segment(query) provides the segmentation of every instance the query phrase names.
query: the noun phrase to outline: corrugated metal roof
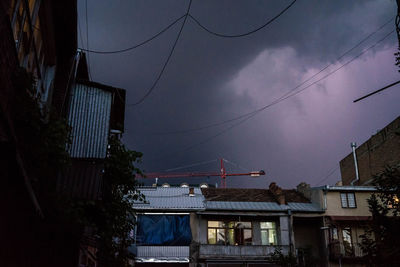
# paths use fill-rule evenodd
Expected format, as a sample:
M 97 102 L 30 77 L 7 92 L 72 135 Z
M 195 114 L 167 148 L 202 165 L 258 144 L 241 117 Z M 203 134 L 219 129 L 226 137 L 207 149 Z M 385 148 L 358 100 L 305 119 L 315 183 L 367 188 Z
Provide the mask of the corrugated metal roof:
M 373 186 L 333 186 L 327 185 L 322 188 L 323 189 L 329 191 L 377 191 L 377 188 Z
M 291 202 L 286 205 L 280 205 L 275 202 L 241 202 L 219 201 L 206 201 L 205 204 L 206 210 L 220 210 L 255 211 L 286 211 L 290 209 L 294 212 L 323 212 L 318 206 L 311 203 L 303 203 Z
M 195 196 L 189 196 L 189 188 L 173 187 L 156 187 L 152 188 L 139 188 L 139 190 L 145 197 L 146 203 L 142 203 L 134 202 L 134 209 L 145 210 L 190 210 L 190 209 L 199 210 L 204 209 L 204 197 L 201 192 L 200 188 L 194 188 Z
M 286 205 L 279 205 L 278 203 L 274 202 L 241 202 L 219 201 L 206 201 L 205 203 L 206 209 L 215 210 L 242 210 L 242 211 L 246 210 L 259 211 L 282 211 L 286 210 Z
M 112 99 L 112 93 L 92 86 L 84 85 L 77 83 L 72 90 L 72 93 L 68 119 L 69 119 L 69 123 L 72 128 L 72 143 L 70 147 L 69 152 L 72 158 L 106 158 L 108 139 Z
M 317 204 L 309 203 L 305 203 L 289 202 L 287 206 L 293 211 L 296 212 L 323 212 L 323 211 Z

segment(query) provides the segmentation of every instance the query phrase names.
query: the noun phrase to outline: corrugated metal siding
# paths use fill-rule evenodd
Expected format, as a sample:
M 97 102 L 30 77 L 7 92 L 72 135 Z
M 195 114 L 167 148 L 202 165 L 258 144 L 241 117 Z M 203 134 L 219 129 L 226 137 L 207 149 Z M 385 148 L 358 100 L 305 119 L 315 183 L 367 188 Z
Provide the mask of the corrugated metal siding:
M 145 195 L 146 204 L 140 203 L 134 203 L 134 208 L 139 209 L 147 210 L 156 209 L 163 209 L 167 210 L 170 209 L 174 210 L 181 209 L 204 209 L 204 198 L 201 192 L 200 188 L 194 188 L 195 196 L 188 196 L 189 188 L 172 187 L 166 188 L 160 187 L 155 188 L 148 188 L 150 189 L 139 188 L 140 192 Z
M 71 197 L 75 198 L 96 200 L 101 198 L 102 180 L 104 165 L 102 161 L 93 161 L 77 159 L 72 159 L 72 163 L 70 168 L 60 175 L 57 186 L 58 186 L 58 192 Z
M 101 89 L 80 84 L 76 84 L 72 90 L 70 109 L 68 118 L 70 126 L 72 127 L 72 142 L 69 151 L 72 158 L 106 158 L 109 131 L 112 97 L 112 93 Z
M 137 250 L 136 261 L 141 262 L 189 262 L 190 250 L 189 246 L 137 246 Z

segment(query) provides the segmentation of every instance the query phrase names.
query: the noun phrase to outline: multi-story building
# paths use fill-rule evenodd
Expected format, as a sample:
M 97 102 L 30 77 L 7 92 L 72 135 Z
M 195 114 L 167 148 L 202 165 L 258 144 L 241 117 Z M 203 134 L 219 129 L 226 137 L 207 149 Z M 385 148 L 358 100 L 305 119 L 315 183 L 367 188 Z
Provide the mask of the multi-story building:
M 320 230 L 323 234 L 323 241 L 321 245 L 321 257 L 325 259 L 325 266 L 366 266 L 363 258 L 364 254 L 360 246 L 362 240 L 361 235 L 365 234 L 365 229 L 372 219 L 367 200 L 373 192 L 376 192 L 376 188 L 371 186 L 327 186 L 311 188 L 303 184 L 297 188 L 301 192 L 321 208 L 324 212 L 322 215 L 322 223 Z
M 353 180 L 355 185 L 367 185 L 372 181 L 373 177 L 383 171 L 387 165 L 392 166 L 400 164 L 400 117 L 397 118 L 378 132 L 365 142 L 355 149 L 356 159 L 359 176 L 359 180 L 357 180 L 356 173 L 356 167 L 353 154 L 351 153 L 340 161 L 340 166 L 342 181 L 343 185 L 350 185 Z
M 307 245 L 307 241 L 295 246 L 296 228 L 300 233 L 304 227 L 300 224 L 306 221 L 312 226 L 316 216 L 320 218 L 322 210 L 295 190 L 284 190 L 272 183 L 269 189 L 199 188 L 154 187 L 139 189 L 145 196 L 146 202 L 135 203 L 134 206 L 138 212 L 138 225 L 136 231 L 136 264 L 140 266 L 145 264 L 149 266 L 155 263 L 171 263 L 189 266 L 237 266 L 261 266 L 273 264 L 272 254 L 279 251 L 284 255 L 296 255 L 296 251 Z
M 72 235 L 68 235 L 68 229 L 63 234 L 59 225 L 49 225 L 44 201 L 32 185 L 42 178 L 32 175 L 31 167 L 36 159 L 27 157 L 24 148 L 21 132 L 16 129 L 15 115 L 18 110 L 26 107 L 16 105 L 17 90 L 15 74 L 19 72 L 19 68 L 23 68 L 31 74 L 35 83 L 35 90 L 29 93 L 38 98 L 43 112 L 47 111 L 52 107 L 59 115 L 65 107 L 66 94 L 69 84 L 71 69 L 73 69 L 77 46 L 76 24 L 77 20 L 76 1 L 5 0 L 0 2 L 0 47 L 1 51 L 0 64 L 0 157 L 1 177 L 0 194 L 2 198 L 1 207 L 4 212 L 4 219 L 0 223 L 0 235 L 2 239 L 0 250 L 0 265 L 5 266 L 72 266 L 76 264 L 78 251 L 74 249 L 76 238 Z
M 204 198 L 199 187 L 156 187 L 145 187 L 138 189 L 145 197 L 145 201 L 134 203 L 134 206 L 137 211 L 137 226 L 135 230 L 136 242 L 130 249 L 135 255 L 135 266 L 150 266 L 157 264 L 164 266 L 189 266 L 189 262 L 193 262 L 192 257 L 194 246 L 194 240 L 198 240 L 198 225 L 197 212 L 204 209 Z

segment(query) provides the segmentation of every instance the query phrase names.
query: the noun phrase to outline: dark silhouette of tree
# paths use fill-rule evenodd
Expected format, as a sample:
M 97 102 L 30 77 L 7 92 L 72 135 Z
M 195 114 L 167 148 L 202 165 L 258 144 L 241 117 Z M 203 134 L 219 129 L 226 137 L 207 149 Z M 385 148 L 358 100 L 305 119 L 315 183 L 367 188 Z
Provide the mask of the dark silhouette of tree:
M 366 261 L 369 266 L 399 266 L 400 262 L 400 205 L 399 201 L 400 193 L 400 165 L 388 167 L 380 174 L 375 177 L 373 183 L 377 188 L 378 192 L 372 194 L 368 201 L 369 209 L 372 214 L 372 221 L 362 238 L 361 246 L 366 256 Z

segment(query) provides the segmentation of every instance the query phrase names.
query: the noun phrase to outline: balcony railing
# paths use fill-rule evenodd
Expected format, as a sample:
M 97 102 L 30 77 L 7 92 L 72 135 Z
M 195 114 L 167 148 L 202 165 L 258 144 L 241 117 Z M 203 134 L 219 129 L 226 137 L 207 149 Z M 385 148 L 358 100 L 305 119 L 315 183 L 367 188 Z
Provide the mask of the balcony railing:
M 276 249 L 281 248 L 283 254 L 288 254 L 289 246 L 281 246 L 247 245 L 237 246 L 211 245 L 201 244 L 199 251 L 199 258 L 208 259 L 234 259 L 239 258 L 244 259 L 242 258 L 251 259 L 268 259 L 271 255 Z
M 329 254 L 331 259 L 346 258 L 360 258 L 364 256 L 365 255 L 362 250 L 359 244 L 355 243 L 342 242 L 338 242 L 336 243 L 330 243 L 329 246 Z
M 172 262 L 189 262 L 189 258 L 190 254 L 189 246 L 138 246 L 135 248 L 136 256 L 135 260 L 138 262 L 165 262 L 163 263 Z

